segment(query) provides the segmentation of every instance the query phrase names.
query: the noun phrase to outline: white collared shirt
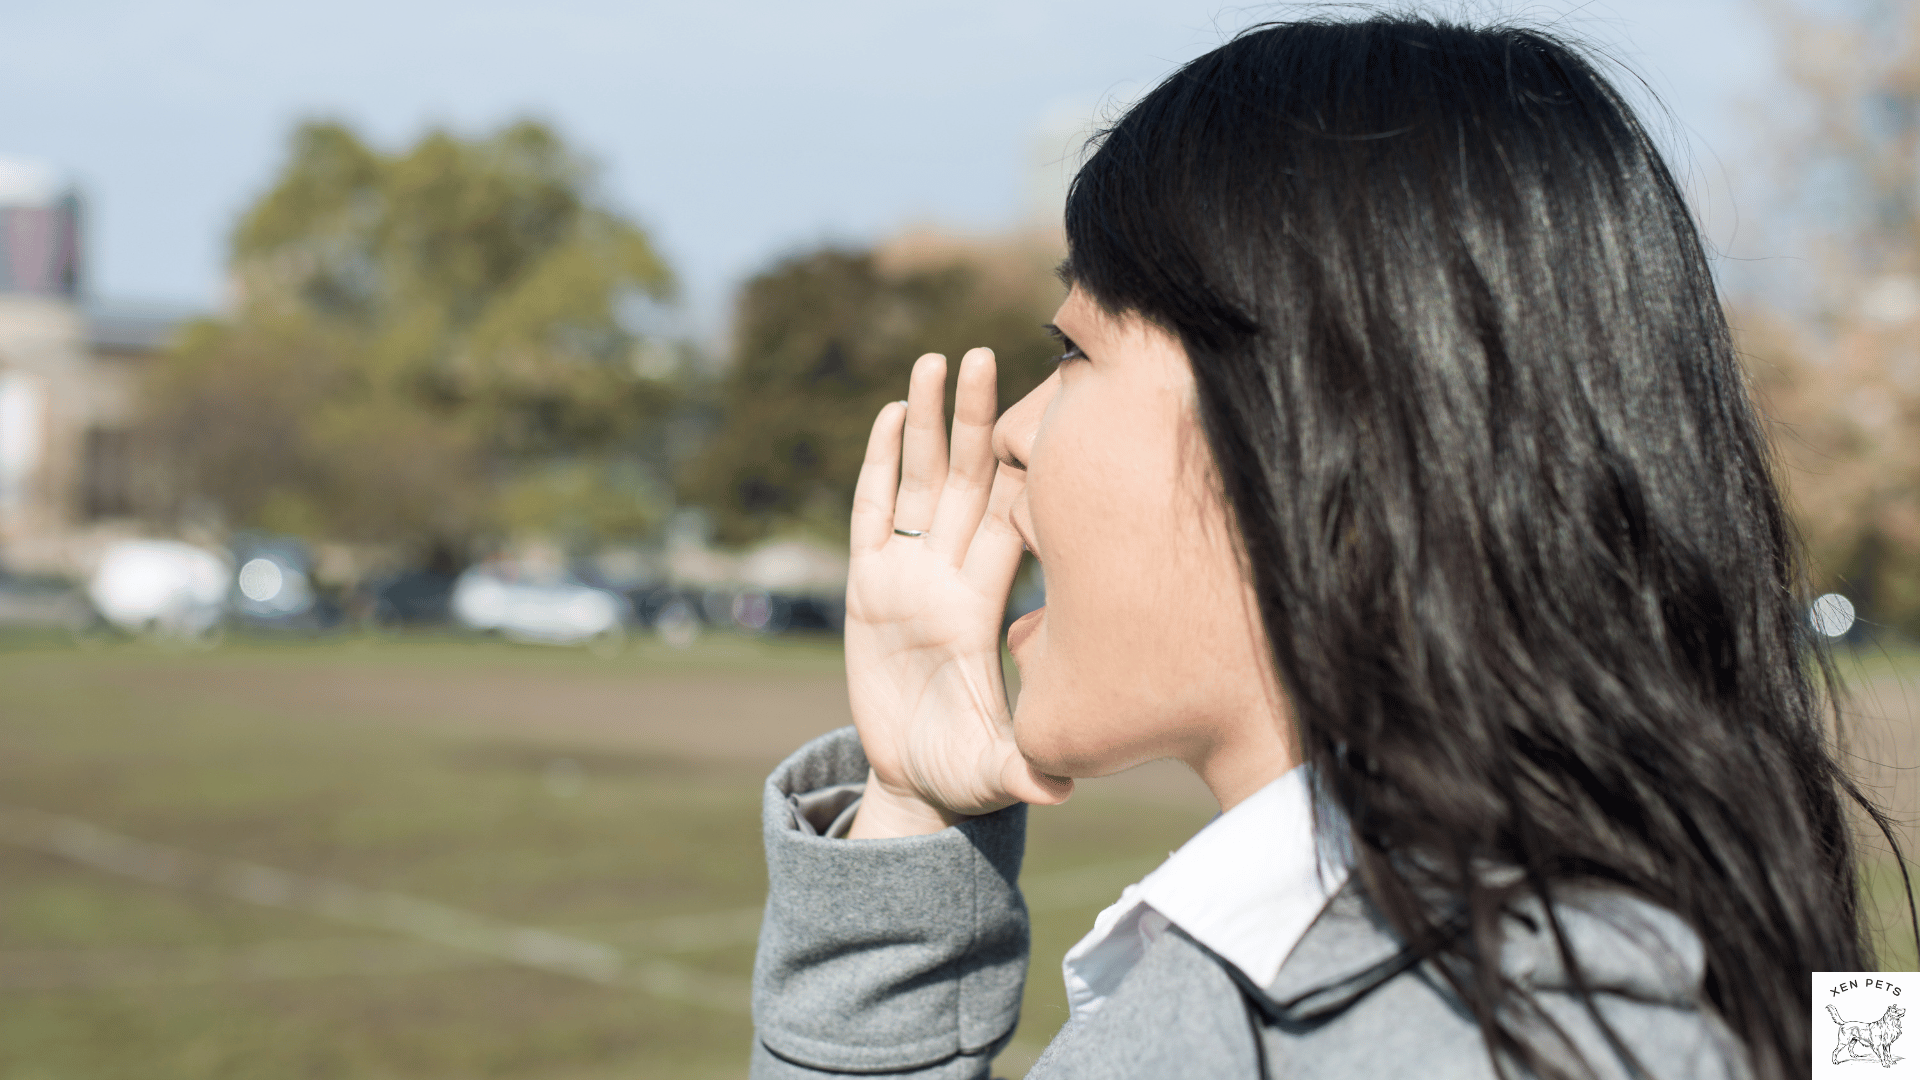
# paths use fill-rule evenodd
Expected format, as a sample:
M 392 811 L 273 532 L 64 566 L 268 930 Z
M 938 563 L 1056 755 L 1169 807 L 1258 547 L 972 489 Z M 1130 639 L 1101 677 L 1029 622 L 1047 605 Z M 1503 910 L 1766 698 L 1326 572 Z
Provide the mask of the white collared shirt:
M 1097 917 L 1093 929 L 1064 956 L 1063 972 L 1074 1020 L 1085 1019 L 1101 1007 L 1145 953 L 1147 947 L 1172 925 L 1239 969 L 1261 987 L 1271 983 L 1290 952 L 1349 875 L 1345 852 L 1319 852 L 1315 844 L 1310 787 L 1304 767 L 1295 767 L 1215 819 Z M 1322 804 L 1323 818 L 1339 812 Z

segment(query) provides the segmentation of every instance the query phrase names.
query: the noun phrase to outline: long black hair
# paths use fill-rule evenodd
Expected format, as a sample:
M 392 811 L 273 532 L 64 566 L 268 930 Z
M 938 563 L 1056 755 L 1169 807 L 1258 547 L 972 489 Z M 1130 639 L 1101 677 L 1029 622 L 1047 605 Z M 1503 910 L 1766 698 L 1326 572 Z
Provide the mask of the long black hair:
M 1066 215 L 1071 280 L 1110 311 L 1138 313 L 1177 334 L 1191 358 L 1203 423 L 1308 763 L 1350 823 L 1357 880 L 1402 936 L 1428 952 L 1478 1020 L 1494 1062 L 1551 1074 L 1583 1071 L 1570 1045 L 1528 1035 L 1529 996 L 1497 971 L 1499 912 L 1518 890 L 1546 901 L 1570 881 L 1607 882 L 1675 911 L 1701 936 L 1707 962 L 1704 1002 L 1740 1036 L 1759 1076 L 1797 1073 L 1808 1054 L 1809 971 L 1868 967 L 1846 800 L 1887 824 L 1836 765 L 1824 740 L 1831 677 L 1808 626 L 1802 564 L 1693 219 L 1655 146 L 1616 89 L 1575 49 L 1542 31 L 1382 17 L 1260 26 L 1178 70 L 1104 132 L 1071 188 Z

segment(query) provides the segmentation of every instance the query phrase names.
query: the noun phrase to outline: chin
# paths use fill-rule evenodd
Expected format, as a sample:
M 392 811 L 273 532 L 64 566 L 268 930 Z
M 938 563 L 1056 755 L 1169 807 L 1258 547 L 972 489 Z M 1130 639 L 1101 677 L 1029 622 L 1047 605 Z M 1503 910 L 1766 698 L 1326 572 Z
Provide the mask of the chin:
M 1160 756 L 1114 735 L 1127 725 L 1114 723 L 1111 715 L 1103 716 L 1082 708 L 1059 708 L 1043 691 L 1030 695 L 1024 687 L 1013 717 L 1014 739 L 1023 756 L 1039 771 L 1054 776 L 1089 778 L 1111 775 Z

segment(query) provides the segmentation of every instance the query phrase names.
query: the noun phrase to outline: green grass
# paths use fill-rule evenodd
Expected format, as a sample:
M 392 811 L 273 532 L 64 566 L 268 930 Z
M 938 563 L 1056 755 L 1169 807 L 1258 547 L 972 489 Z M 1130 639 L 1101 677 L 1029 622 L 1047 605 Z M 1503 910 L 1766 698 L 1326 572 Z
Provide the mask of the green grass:
M 147 840 L 455 905 L 501 920 L 591 933 L 596 924 L 758 904 L 765 894 L 756 823 L 760 770 L 632 750 L 546 745 L 536 723 L 519 735 L 467 731 L 407 714 L 411 702 L 335 714 L 271 692 L 275 678 L 410 676 L 457 687 L 461 673 L 632 681 L 637 695 L 661 673 L 727 678 L 746 670 L 831 670 L 838 657 L 820 649 L 770 650 L 749 642 L 716 641 L 695 654 L 600 661 L 580 653 L 429 640 L 396 644 L 237 645 L 211 652 L 170 654 L 136 644 L 91 651 L 22 650 L 0 655 L 0 790 L 6 803 L 71 815 Z M 19 848 L 0 848 L 0 954 L 48 963 L 49 950 L 69 950 L 74 965 L 103 967 L 102 984 L 0 991 L 0 1077 L 739 1076 L 751 1031 L 745 1017 L 498 964 L 370 975 L 169 980 L 115 985 L 114 966 L 136 972 L 168 957 L 213 960 L 288 941 L 379 937 L 301 914 L 121 878 Z M 735 948 L 679 958 L 694 968 L 744 979 L 752 956 Z M 560 757 L 573 761 L 574 791 L 555 794 L 547 770 Z
M 1864 914 L 1873 935 L 1877 970 L 1892 971 L 1920 971 L 1915 945 L 1914 929 L 1910 918 L 1906 886 L 1892 860 L 1873 860 L 1863 863 L 1861 877 Z M 1920 893 L 1920 874 L 1915 874 L 1914 889 Z M 1909 873 L 1915 873 L 1914 865 L 1909 861 Z
M 744 751 L 724 732 L 694 732 L 713 752 L 690 752 L 673 716 L 646 715 L 647 704 L 669 689 L 758 694 L 776 709 L 788 693 L 819 695 L 842 677 L 834 643 L 713 637 L 682 653 L 644 641 L 610 661 L 576 651 L 437 637 L 287 642 L 232 640 L 211 651 L 168 650 L 136 641 L 79 649 L 53 635 L 0 639 L 0 804 L 70 815 L 143 840 L 447 904 L 509 923 L 542 927 L 615 946 L 636 962 L 657 958 L 663 920 L 755 910 L 765 897 L 757 808 L 765 769 L 812 731 Z M 661 998 L 635 987 L 596 985 L 196 889 L 151 884 L 0 843 L 0 1080 L 333 1077 L 743 1077 L 752 1028 L 743 1013 Z M 1116 893 L 1206 820 L 1202 807 L 1135 804 L 1095 789 L 1065 807 L 1034 813 L 1027 876 L 1087 868 Z M 1057 960 L 1103 904 L 1081 884 L 1076 894 L 1037 905 L 1035 966 L 1019 1041 L 1005 1063 L 1017 1072 L 1066 1016 Z M 666 955 L 683 969 L 744 987 L 754 948 L 740 937 Z M 634 725 L 608 715 L 608 702 L 633 702 Z
M 645 640 L 616 658 L 441 635 L 284 642 L 232 638 L 216 650 L 179 652 L 132 641 L 78 648 L 57 635 L 0 635 L 0 804 L 70 815 L 143 840 L 447 904 L 506 923 L 546 928 L 615 947 L 635 963 L 663 960 L 721 987 L 744 987 L 753 944 L 739 933 L 676 949 L 661 927 L 752 912 L 765 898 L 757 809 L 765 770 L 809 734 L 844 721 L 832 711 L 843 664 L 835 642 L 711 637 L 682 653 Z M 217 1078 L 743 1077 L 752 1027 L 740 1010 L 658 996 L 637 985 L 599 985 L 200 889 L 151 884 L 0 842 L 0 1080 L 203 1080 Z M 1020 1029 L 999 1070 L 1017 1076 L 1067 1017 L 1058 960 L 1107 902 L 1206 822 L 1205 801 L 1101 782 L 1087 785 L 1066 806 L 1033 811 L 1025 873 L 1034 914 L 1034 957 Z M 1889 969 L 1915 966 L 1897 874 L 1870 862 L 1863 883 Z M 1851 678 L 1906 679 L 1920 664 L 1906 656 L 1861 660 Z M 687 713 L 706 694 L 740 712 Z
M 1844 684 L 1842 743 L 1843 761 L 1861 781 L 1865 792 L 1890 814 L 1918 891 L 1920 875 L 1914 860 L 1920 844 L 1920 726 L 1920 646 L 1890 636 L 1876 643 L 1835 649 L 1835 668 Z M 1880 970 L 1920 970 L 1906 887 L 1884 839 L 1862 816 L 1860 831 L 1863 913 L 1872 932 Z

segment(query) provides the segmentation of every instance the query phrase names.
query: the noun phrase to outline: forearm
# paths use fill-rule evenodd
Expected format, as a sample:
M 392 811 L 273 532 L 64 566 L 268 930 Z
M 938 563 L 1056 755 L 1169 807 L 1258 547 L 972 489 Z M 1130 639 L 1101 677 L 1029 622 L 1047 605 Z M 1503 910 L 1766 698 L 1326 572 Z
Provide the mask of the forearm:
M 852 1073 L 936 1078 L 983 1077 L 992 1054 L 1011 1035 L 1018 1011 L 1027 957 L 1027 918 L 1016 885 L 1024 839 L 1023 804 L 924 835 L 869 840 L 825 838 L 798 824 L 789 796 L 865 781 L 869 770 L 853 729 L 843 729 L 804 747 L 770 776 L 763 803 L 770 894 L 755 969 L 754 1015 L 759 1037 L 753 1068 L 755 1077 L 799 1077 Z

